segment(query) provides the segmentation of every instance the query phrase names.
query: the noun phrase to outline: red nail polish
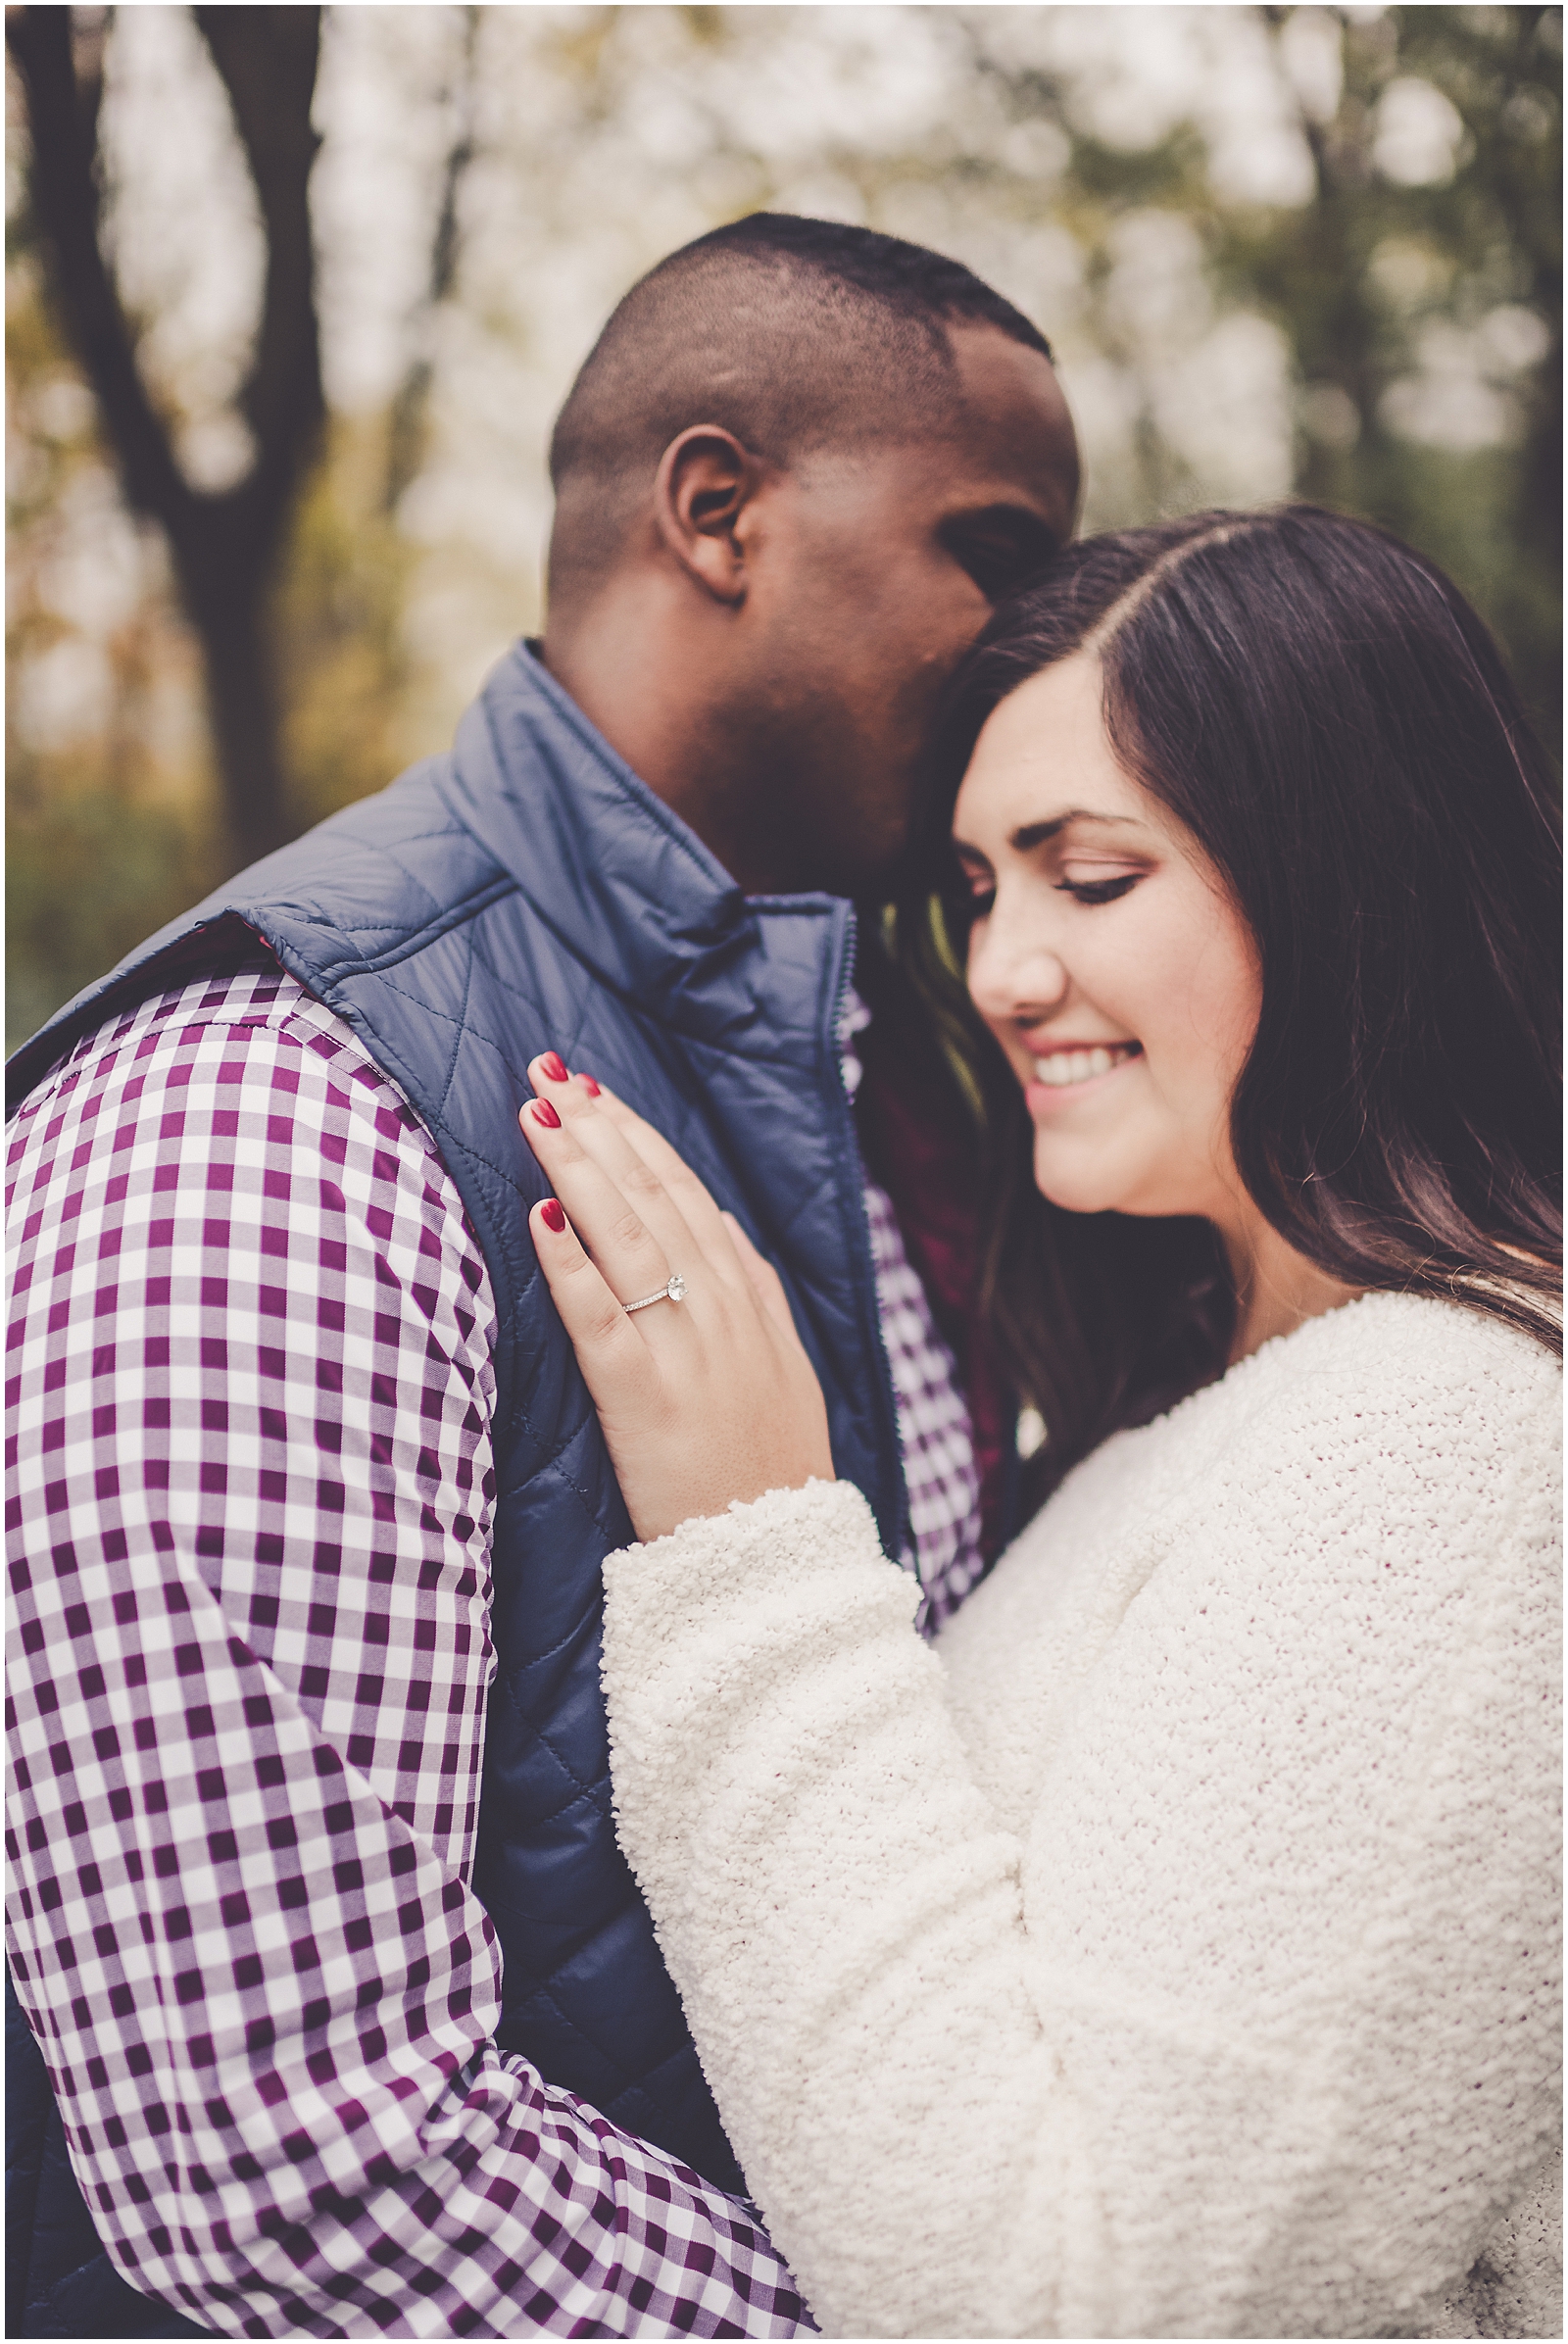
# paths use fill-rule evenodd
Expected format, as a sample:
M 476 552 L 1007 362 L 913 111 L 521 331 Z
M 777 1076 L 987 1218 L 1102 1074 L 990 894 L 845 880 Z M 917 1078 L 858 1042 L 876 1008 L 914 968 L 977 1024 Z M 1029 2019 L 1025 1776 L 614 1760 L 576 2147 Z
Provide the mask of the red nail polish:
M 568 1070 L 558 1052 L 551 1050 L 543 1054 L 540 1061 L 542 1070 L 546 1077 L 554 1082 L 565 1082 L 568 1078 Z
M 565 1215 L 560 1202 L 552 1197 L 545 1200 L 541 1207 L 541 1217 L 547 1228 L 556 1234 L 564 1233 L 565 1226 Z
M 585 1091 L 593 1098 L 598 1098 L 601 1094 L 601 1088 L 589 1074 L 579 1074 L 578 1079 Z
M 544 1127 L 554 1129 L 561 1128 L 561 1118 L 553 1106 L 546 1099 L 536 1099 L 531 1102 L 531 1112 L 535 1120 Z

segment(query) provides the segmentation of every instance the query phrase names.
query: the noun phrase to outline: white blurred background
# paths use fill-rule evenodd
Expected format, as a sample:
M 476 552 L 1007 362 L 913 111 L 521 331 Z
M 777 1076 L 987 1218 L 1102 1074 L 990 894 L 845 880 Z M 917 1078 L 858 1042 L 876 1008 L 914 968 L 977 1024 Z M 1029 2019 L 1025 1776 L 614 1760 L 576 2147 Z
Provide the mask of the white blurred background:
M 1534 8 L 984 7 L 334 6 L 322 13 L 310 198 L 327 429 L 295 505 L 264 618 L 276 678 L 287 828 L 296 829 L 438 746 L 497 654 L 536 622 L 550 508 L 544 457 L 552 417 L 609 309 L 654 260 L 719 221 L 761 207 L 864 222 L 961 257 L 1038 321 L 1054 343 L 1087 458 L 1086 528 L 1300 493 L 1377 516 L 1434 552 L 1484 606 L 1547 724 L 1553 722 L 1560 524 L 1560 12 Z M 203 644 L 176 593 L 164 529 L 124 502 L 112 439 L 73 340 L 48 225 L 30 192 L 27 88 L 8 74 L 11 1005 L 12 1040 L 220 872 L 229 850 L 203 700 Z M 99 75 L 100 231 L 145 387 L 189 486 L 217 494 L 245 479 L 256 446 L 239 410 L 268 265 L 262 219 L 224 85 L 190 9 L 149 5 L 74 11 L 78 76 Z

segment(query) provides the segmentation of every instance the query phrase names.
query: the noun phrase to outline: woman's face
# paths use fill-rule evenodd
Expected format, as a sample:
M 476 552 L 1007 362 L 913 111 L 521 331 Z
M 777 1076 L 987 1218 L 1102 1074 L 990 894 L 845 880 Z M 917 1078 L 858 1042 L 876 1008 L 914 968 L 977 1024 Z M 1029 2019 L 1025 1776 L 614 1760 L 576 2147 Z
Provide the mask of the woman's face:
M 1031 678 L 996 708 L 983 730 L 955 806 L 955 845 L 979 905 L 966 969 L 972 997 L 1018 1075 L 1035 1128 L 1035 1179 L 1049 1199 L 1073 1211 L 1202 1215 L 1225 1229 L 1253 1216 L 1230 1154 L 1228 1104 L 1259 1017 L 1260 980 L 1252 940 L 1207 860 L 1183 825 L 1118 766 L 1103 729 L 1100 660 L 1082 653 Z

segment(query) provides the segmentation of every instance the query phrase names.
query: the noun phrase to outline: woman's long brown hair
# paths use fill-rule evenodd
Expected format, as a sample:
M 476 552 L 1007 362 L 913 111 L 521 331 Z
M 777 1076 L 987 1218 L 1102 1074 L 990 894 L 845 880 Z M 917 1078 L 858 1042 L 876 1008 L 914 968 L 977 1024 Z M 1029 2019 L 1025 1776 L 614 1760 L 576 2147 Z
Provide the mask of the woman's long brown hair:
M 1106 732 L 1125 770 L 1179 816 L 1220 874 L 1257 945 L 1263 980 L 1259 1024 L 1231 1103 L 1234 1160 L 1259 1209 L 1296 1249 L 1350 1288 L 1438 1295 L 1561 1349 L 1560 846 L 1551 772 L 1486 627 L 1434 565 L 1372 526 L 1307 506 L 1264 513 L 1212 513 L 1081 542 L 996 617 L 955 680 L 933 786 L 918 822 L 914 881 L 897 909 L 897 950 L 962 1059 L 983 1126 L 986 1196 L 982 1310 L 1018 1396 L 1040 1408 L 1050 1436 L 1035 1472 L 1035 1500 L 1106 1434 L 1156 1414 L 1224 1369 L 1237 1306 L 1222 1249 L 1206 1223 L 1066 1213 L 1041 1197 L 1032 1181 L 1032 1129 L 1017 1081 L 962 992 L 968 899 L 950 849 L 952 805 L 980 730 L 996 706 L 1028 677 L 1088 647 L 1101 658 Z

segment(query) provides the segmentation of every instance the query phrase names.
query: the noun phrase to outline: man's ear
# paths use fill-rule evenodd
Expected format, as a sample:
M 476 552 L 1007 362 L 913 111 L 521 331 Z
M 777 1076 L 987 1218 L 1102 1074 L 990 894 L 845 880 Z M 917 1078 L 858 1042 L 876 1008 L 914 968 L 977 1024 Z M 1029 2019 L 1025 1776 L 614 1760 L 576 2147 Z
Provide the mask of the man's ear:
M 737 607 L 745 600 L 748 582 L 741 522 L 764 476 L 764 465 L 732 434 L 718 425 L 696 425 L 680 433 L 665 450 L 656 478 L 655 499 L 658 524 L 666 546 L 689 574 L 715 600 Z

